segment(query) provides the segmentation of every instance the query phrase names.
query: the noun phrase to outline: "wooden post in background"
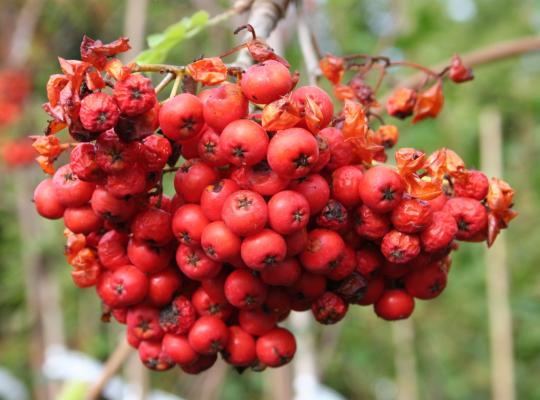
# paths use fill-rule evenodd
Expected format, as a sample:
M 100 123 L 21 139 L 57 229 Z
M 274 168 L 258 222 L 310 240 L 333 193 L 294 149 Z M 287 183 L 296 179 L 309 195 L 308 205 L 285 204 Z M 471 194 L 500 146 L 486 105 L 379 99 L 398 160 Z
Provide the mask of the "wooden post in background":
M 391 322 L 392 333 L 394 348 L 394 359 L 396 374 L 396 378 L 397 400 L 414 400 L 418 399 L 418 382 L 414 341 L 415 334 L 412 319 L 408 319 Z
M 509 285 L 508 278 L 505 234 L 501 233 L 494 244 L 485 254 L 487 295 L 489 318 L 489 326 L 491 357 L 491 374 L 492 400 L 515 400 L 515 394 L 512 323 L 509 299 Z M 503 165 L 502 154 L 503 150 L 502 135 L 502 125 L 500 112 L 495 109 L 486 109 L 479 116 L 480 140 L 481 168 L 489 177 L 495 176 L 503 177 Z

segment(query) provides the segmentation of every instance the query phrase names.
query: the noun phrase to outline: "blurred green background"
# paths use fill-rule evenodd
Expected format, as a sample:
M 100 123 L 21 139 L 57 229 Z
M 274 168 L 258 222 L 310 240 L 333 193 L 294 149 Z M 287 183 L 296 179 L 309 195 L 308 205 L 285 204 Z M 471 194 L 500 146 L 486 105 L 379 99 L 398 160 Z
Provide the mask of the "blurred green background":
M 521 214 L 503 235 L 508 245 L 507 266 L 509 270 L 517 398 L 540 399 L 540 349 L 540 228 L 540 165 L 540 52 L 477 67 L 474 81 L 464 85 L 445 85 L 446 104 L 439 118 L 413 126 L 408 122 L 396 122 L 401 132 L 400 146 L 413 146 L 429 152 L 445 145 L 457 151 L 470 167 L 479 167 L 479 117 L 487 109 L 494 109 L 502 115 L 504 138 L 504 178 L 517 190 L 515 209 Z M 31 390 L 34 385 L 45 385 L 44 379 L 31 370 L 32 363 L 40 361 L 43 341 L 36 340 L 34 330 L 103 361 L 117 344 L 118 325 L 100 323 L 100 304 L 92 290 L 81 291 L 73 285 L 63 255 L 62 222 L 39 221 L 30 201 L 32 186 L 43 176 L 36 165 L 16 169 L 3 166 L 0 175 L 0 367 L 9 370 Z M 306 2 L 309 21 L 323 52 L 384 54 L 396 59 L 406 59 L 430 66 L 448 59 L 455 53 L 461 53 L 511 39 L 540 34 L 540 2 L 533 0 L 514 1 L 502 0 L 320 0 Z M 486 286 L 485 245 L 463 244 L 455 255 L 448 286 L 442 297 L 430 302 L 418 302 L 412 319 L 419 399 L 490 399 L 490 349 Z M 49 75 L 59 71 L 56 56 L 79 58 L 79 45 L 83 34 L 109 42 L 124 33 L 125 2 L 116 0 L 44 0 L 25 66 L 31 74 L 33 90 L 20 119 L 0 129 L 3 141 L 43 130 L 47 117 L 40 107 L 45 100 L 45 86 Z M 317 365 L 321 382 L 349 399 L 396 399 L 395 343 L 391 324 L 376 318 L 371 309 L 353 307 L 339 330 L 312 328 L 324 357 Z M 204 31 L 173 49 L 167 58 L 170 63 L 185 64 L 201 54 L 216 55 L 236 44 L 232 30 L 244 20 L 236 17 Z M 214 16 L 230 7 L 229 1 L 150 0 L 146 14 L 146 33 L 155 33 L 202 8 Z M 261 374 L 247 371 L 241 375 L 228 368 L 216 398 L 229 399 L 268 398 L 272 380 L 267 371 Z M 150 375 L 152 387 L 194 399 L 193 382 L 203 383 L 205 379 L 186 377 L 177 370 Z M 15 23 L 24 1 L 2 0 L 0 7 L 0 48 L 4 65 L 8 64 L 7 56 Z M 286 41 L 285 55 L 295 69 L 304 71 L 293 18 L 282 22 Z M 26 302 L 28 293 L 49 304 L 41 311 L 53 314 L 33 315 Z M 28 285 L 29 273 L 38 281 L 39 289 Z M 399 70 L 390 79 L 408 76 L 411 71 Z M 29 271 L 22 266 L 34 262 L 40 267 Z

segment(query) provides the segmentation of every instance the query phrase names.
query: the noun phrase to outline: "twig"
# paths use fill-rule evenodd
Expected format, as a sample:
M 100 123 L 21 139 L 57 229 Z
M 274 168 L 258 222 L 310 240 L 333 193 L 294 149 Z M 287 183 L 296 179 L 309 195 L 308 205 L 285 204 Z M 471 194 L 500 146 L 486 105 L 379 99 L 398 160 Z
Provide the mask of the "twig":
M 300 1 L 296 1 L 297 9 L 297 28 L 299 41 L 303 57 L 307 72 L 308 81 L 310 85 L 314 85 L 317 83 L 317 79 L 320 74 L 319 64 L 319 60 L 316 49 L 313 44 L 311 32 L 305 17 L 303 8 Z
M 102 392 L 106 385 L 121 367 L 131 352 L 132 350 L 130 346 L 121 334 L 120 342 L 108 359 L 103 368 L 101 375 L 86 395 L 86 400 L 95 400 L 99 399 Z
M 28 0 L 24 3 L 23 7 L 18 15 L 15 26 L 6 60 L 8 64 L 17 67 L 25 63 L 38 20 L 45 1 L 43 0 Z
M 174 97 L 178 91 L 178 89 L 182 80 L 182 74 L 177 74 L 169 97 L 170 98 Z
M 166 75 L 159 83 L 155 88 L 155 90 L 156 94 L 160 92 L 175 78 L 175 74 L 171 72 L 168 72 Z

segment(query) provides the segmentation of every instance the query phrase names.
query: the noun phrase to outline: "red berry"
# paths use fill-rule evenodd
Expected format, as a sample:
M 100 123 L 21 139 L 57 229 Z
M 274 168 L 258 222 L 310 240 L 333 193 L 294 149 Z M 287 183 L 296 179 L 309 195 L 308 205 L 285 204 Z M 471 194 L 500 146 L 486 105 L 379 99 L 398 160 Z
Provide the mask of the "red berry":
M 227 125 L 222 131 L 219 142 L 220 150 L 226 160 L 235 165 L 242 166 L 249 166 L 254 165 L 263 160 L 266 154 L 268 146 L 268 136 L 265 130 L 256 122 L 245 119 L 234 121 Z
M 292 234 L 284 236 L 287 244 L 287 257 L 292 257 L 297 255 L 301 253 L 305 248 L 308 242 L 308 237 L 307 228 L 302 228 L 304 229 L 299 230 Z
M 159 320 L 160 316 L 159 310 L 153 307 L 142 305 L 138 305 L 138 306 L 130 308 L 127 313 L 127 329 L 132 331 L 135 337 L 141 340 L 157 341 L 161 339 L 164 333 L 161 328 Z
M 177 210 L 172 219 L 172 231 L 175 237 L 179 242 L 188 246 L 196 246 L 200 245 L 202 232 L 209 223 L 209 221 L 206 217 L 201 207 L 197 204 L 185 204 Z
M 212 354 L 210 355 L 200 355 L 196 361 L 188 365 L 181 365 L 181 369 L 186 373 L 191 374 L 198 374 L 212 367 L 215 363 L 217 359 L 217 354 Z
M 402 290 L 386 290 L 375 304 L 374 309 L 376 314 L 381 318 L 388 320 L 396 320 L 408 318 L 412 313 L 414 309 L 414 299 L 406 292 Z
M 316 224 L 320 227 L 337 231 L 343 230 L 348 226 L 349 222 L 347 210 L 342 204 L 335 200 L 330 199 L 316 219 Z
M 366 171 L 361 180 L 359 187 L 359 194 L 362 202 L 374 211 L 380 213 L 385 213 L 390 211 L 396 207 L 401 200 L 404 189 L 404 185 L 400 176 L 393 170 L 384 166 L 376 166 Z
M 362 168 L 358 166 L 348 165 L 336 169 L 332 174 L 332 197 L 348 208 L 358 205 L 360 202 L 359 192 L 361 179 L 363 175 Z
M 344 300 L 349 303 L 354 303 L 356 304 L 363 299 L 366 294 L 368 286 L 368 282 L 366 278 L 359 274 L 354 272 L 348 276 L 344 279 L 338 282 L 336 287 L 334 288 L 334 292 L 340 296 Z
M 134 238 L 152 244 L 160 246 L 169 243 L 173 238 L 173 233 L 171 227 L 171 214 L 159 208 L 150 208 L 136 215 L 131 226 Z
M 324 207 L 327 203 L 330 197 L 330 188 L 328 183 L 320 174 L 310 174 L 308 176 L 294 180 L 289 187 L 291 190 L 295 191 L 304 196 L 304 198 L 308 201 L 311 214 L 314 215 L 318 214 Z
M 305 113 L 306 102 L 308 97 L 317 105 L 321 113 L 321 120 L 318 125 L 318 129 L 323 129 L 330 123 L 333 116 L 333 104 L 329 95 L 323 90 L 316 86 L 305 86 L 297 89 L 292 92 L 292 100 L 300 110 L 301 114 Z M 300 126 L 306 126 L 305 121 L 302 121 Z
M 355 232 L 361 236 L 373 240 L 380 239 L 387 233 L 390 231 L 391 227 L 390 221 L 387 215 L 375 213 L 375 212 L 365 205 L 362 205 L 357 208 L 353 217 Z
M 164 353 L 173 361 L 178 364 L 182 366 L 189 365 L 197 361 L 199 354 L 189 345 L 189 341 L 185 336 L 169 334 L 165 334 L 162 341 L 162 348 Z
M 315 229 L 308 233 L 308 243 L 305 250 L 301 253 L 300 258 L 301 264 L 309 271 L 315 273 L 329 273 L 339 264 L 343 255 L 345 248 L 345 244 L 340 235 L 333 231 L 325 229 Z
M 291 293 L 298 299 L 306 299 L 311 300 L 316 298 L 322 295 L 326 290 L 327 285 L 327 281 L 325 276 L 312 273 L 304 270 L 301 275 L 299 279 L 287 290 Z
M 237 175 L 242 174 L 243 181 L 245 182 L 248 189 L 256 192 L 264 196 L 271 196 L 281 191 L 286 189 L 290 182 L 290 180 L 280 176 L 270 168 L 266 160 L 264 160 L 253 166 L 243 169 L 237 170 Z M 230 176 L 234 179 L 233 175 Z
M 431 253 L 443 249 L 448 246 L 449 246 L 455 237 L 458 231 L 458 225 L 452 215 L 445 211 L 437 211 L 433 213 L 433 219 L 431 224 L 421 232 L 420 236 L 422 247 L 425 251 Z
M 388 99 L 386 105 L 386 109 L 389 115 L 394 116 L 401 119 L 408 117 L 412 114 L 416 103 L 417 97 L 417 93 L 415 90 L 408 88 L 402 87 L 395 90 Z
M 487 195 L 489 190 L 489 181 L 487 177 L 483 172 L 477 171 L 472 170 L 467 172 L 466 176 L 463 180 L 457 179 L 454 180 L 454 192 L 457 197 L 467 197 L 475 199 L 480 201 L 484 199 Z
M 240 310 L 238 317 L 238 321 L 242 329 L 251 335 L 257 336 L 261 336 L 274 328 L 277 322 L 277 316 L 271 312 L 267 311 L 262 308 L 258 308 L 251 310 Z
M 391 217 L 391 221 L 395 228 L 401 232 L 406 233 L 417 233 L 425 229 L 432 222 L 433 212 L 429 203 L 425 201 L 414 199 L 403 199 L 392 212 Z
M 174 249 L 173 245 L 162 246 L 162 247 L 154 245 L 133 238 L 129 240 L 127 248 L 127 254 L 131 263 L 144 273 L 155 273 L 162 270 L 168 266 L 172 258 Z
M 279 99 L 282 96 L 288 93 L 292 87 L 292 79 L 288 69 L 280 62 L 272 60 L 268 60 L 254 65 L 249 68 L 243 74 L 240 84 L 243 92 L 248 99 L 254 103 L 259 104 L 267 104 Z
M 98 243 L 97 252 L 100 261 L 107 269 L 113 270 L 121 266 L 129 264 L 129 259 L 127 256 L 127 244 L 129 239 L 128 235 L 115 230 L 111 230 L 104 234 Z
M 45 179 L 38 184 L 34 191 L 33 200 L 37 211 L 42 217 L 50 219 L 58 219 L 63 216 L 65 209 L 59 199 L 54 185 L 52 179 Z
M 211 221 L 216 221 L 221 219 L 221 213 L 223 205 L 228 196 L 240 189 L 238 185 L 232 179 L 222 179 L 206 187 L 201 195 L 200 204 L 205 215 Z
M 168 160 L 172 154 L 172 147 L 169 141 L 164 137 L 157 135 L 151 135 L 143 139 L 143 143 L 144 165 L 146 170 L 151 171 L 161 171 L 166 165 Z
M 265 229 L 261 231 L 246 237 L 242 242 L 241 247 L 241 257 L 247 266 L 255 270 L 262 270 L 269 266 L 282 262 L 285 258 L 287 249 L 285 240 L 282 236 L 270 229 Z
M 157 101 L 156 95 L 150 79 L 140 74 L 130 74 L 127 78 L 116 83 L 114 89 L 113 96 L 122 114 L 129 116 L 134 116 L 142 114 L 153 108 Z
M 404 280 L 405 284 L 405 288 L 409 294 L 417 298 L 425 300 L 432 299 L 440 295 L 443 290 L 445 289 L 447 281 L 447 272 L 443 269 L 439 263 L 433 263 L 421 269 L 417 269 L 407 274 Z
M 160 324 L 162 329 L 167 333 L 171 333 L 177 335 L 182 335 L 187 333 L 191 328 L 197 319 L 197 314 L 195 309 L 190 300 L 184 296 L 177 296 L 167 307 L 162 309 L 160 313 Z
M 353 155 L 353 150 L 350 142 L 345 141 L 342 131 L 334 127 L 329 127 L 321 130 L 318 134 L 319 137 L 325 139 L 330 149 L 331 156 L 326 167 L 330 170 L 334 170 L 340 167 L 349 165 L 351 163 Z
M 340 260 L 339 264 L 329 273 L 327 275 L 328 278 L 334 281 L 338 281 L 343 279 L 350 275 L 357 267 L 356 253 L 352 247 L 346 245 L 344 251 L 343 256 Z
M 277 232 L 284 235 L 291 234 L 304 228 L 308 225 L 310 214 L 310 209 L 309 204 L 305 197 L 295 191 L 287 190 L 278 193 L 273 196 L 268 203 L 268 217 L 270 226 Z
M 296 351 L 296 342 L 293 334 L 284 328 L 275 328 L 258 339 L 256 343 L 256 353 L 259 360 L 264 364 L 270 367 L 278 367 L 286 364 L 292 360 Z
M 336 323 L 343 319 L 348 309 L 348 304 L 339 296 L 332 292 L 326 292 L 314 302 L 312 306 L 312 312 L 315 318 L 319 323 L 327 325 Z
M 242 236 L 247 236 L 258 232 L 263 229 L 267 221 L 268 215 L 267 206 L 263 198 L 259 194 L 252 191 L 244 190 L 240 190 L 230 195 L 223 204 L 221 216 L 226 225 L 236 234 Z
M 225 166 L 228 162 L 223 151 L 223 147 L 219 147 L 220 140 L 220 136 L 214 130 L 210 128 L 206 128 L 199 139 L 197 147 L 198 155 L 204 162 L 212 166 Z
M 80 180 L 77 175 L 74 174 L 69 164 L 61 167 L 57 170 L 52 179 L 53 184 L 57 195 L 58 200 L 64 207 L 77 207 L 86 204 L 91 198 L 96 187 L 94 183 L 86 182 Z
M 193 248 L 180 244 L 176 253 L 176 261 L 180 269 L 188 278 L 199 281 L 215 277 L 220 272 L 222 265 L 219 263 L 209 258 L 200 247 Z
M 233 232 L 223 221 L 216 221 L 207 225 L 202 232 L 201 241 L 201 246 L 208 257 L 216 261 L 224 262 L 239 254 L 241 246 L 241 238 Z
M 114 100 L 110 95 L 100 92 L 92 93 L 82 99 L 79 114 L 80 120 L 84 128 L 92 132 L 102 132 L 114 127 L 117 123 L 120 112 Z
M 229 338 L 229 330 L 222 320 L 214 316 L 201 316 L 195 323 L 189 331 L 188 340 L 191 347 L 200 354 L 207 355 L 218 353 L 218 352 L 226 348 Z
M 87 235 L 98 230 L 102 226 L 103 220 L 97 215 L 95 213 L 89 205 L 78 207 L 70 207 L 65 210 L 64 215 L 64 224 L 69 230 L 75 233 L 81 233 Z
M 169 369 L 173 367 L 174 363 L 162 349 L 161 342 L 141 341 L 138 349 L 140 358 L 143 364 L 148 368 L 157 371 L 164 371 Z
M 118 199 L 102 188 L 97 187 L 93 194 L 90 202 L 94 212 L 106 221 L 110 221 L 114 223 L 127 221 L 132 217 L 136 210 L 135 204 L 132 200 Z
M 485 206 L 477 200 L 470 198 L 456 197 L 448 200 L 442 210 L 445 211 L 452 215 L 456 221 L 458 229 L 456 236 L 457 239 L 462 240 L 472 239 L 476 235 L 481 233 L 487 228 L 487 212 Z
M 319 156 L 318 142 L 309 131 L 301 128 L 291 128 L 280 131 L 273 136 L 268 145 L 267 158 L 268 163 L 273 170 L 282 177 L 293 179 L 302 177 L 307 175 L 317 161 Z
M 382 275 L 377 276 L 368 280 L 367 288 L 366 288 L 364 293 L 360 300 L 356 301 L 355 304 L 362 305 L 367 306 L 365 305 L 370 305 L 376 303 L 382 295 L 385 289 L 385 281 Z
M 281 262 L 266 266 L 261 273 L 261 278 L 264 283 L 275 286 L 291 286 L 297 281 L 301 274 L 301 267 L 296 258 L 288 258 Z
M 238 326 L 231 326 L 229 329 L 229 339 L 227 345 L 223 351 L 223 357 L 228 364 L 239 367 L 246 367 L 252 365 L 256 360 L 255 341 L 251 335 Z
M 251 272 L 244 270 L 235 270 L 228 276 L 225 282 L 225 295 L 228 301 L 234 306 L 240 309 L 255 309 L 263 304 L 267 294 L 267 287 L 262 283 L 260 279 L 254 276 Z
M 182 279 L 179 273 L 174 268 L 166 268 L 161 271 L 155 273 L 149 276 L 149 286 L 147 298 L 152 305 L 156 307 L 162 307 L 170 303 L 176 293 L 181 287 L 182 283 Z
M 73 149 L 70 154 L 70 167 L 73 172 L 80 180 L 90 182 L 98 182 L 102 177 L 102 172 L 96 161 L 96 149 L 94 144 L 90 143 L 78 143 Z
M 172 140 L 181 142 L 189 140 L 195 137 L 200 133 L 204 126 L 203 107 L 203 103 L 194 95 L 187 93 L 183 93 L 166 101 L 161 107 L 159 113 L 159 124 L 165 136 Z
M 142 148 L 140 142 L 134 142 L 126 143 L 122 141 L 113 130 L 109 130 L 100 135 L 96 142 L 96 162 L 99 167 L 100 168 L 107 173 L 111 173 L 120 172 L 131 168 L 134 164 L 140 160 L 142 153 Z
M 199 287 L 192 295 L 192 302 L 199 316 L 212 315 L 217 317 L 225 321 L 231 316 L 232 310 L 232 306 L 225 301 L 223 302 L 219 302 L 211 297 L 210 296 L 203 287 Z
M 199 160 L 190 160 L 183 163 L 175 174 L 174 182 L 174 186 L 177 193 L 180 194 L 185 201 L 191 203 L 199 203 L 201 199 L 201 196 L 206 187 L 219 179 L 218 173 L 211 167 Z
M 420 252 L 420 239 L 415 235 L 411 235 L 400 232 L 396 230 L 392 230 L 384 236 L 381 245 L 381 251 L 387 260 L 393 263 L 399 264 L 403 264 L 408 262 L 418 255 Z
M 245 97 L 239 85 L 235 84 L 225 83 L 218 87 L 206 90 L 202 100 L 204 104 L 204 119 L 208 125 L 219 133 L 230 123 L 234 121 L 239 120 L 246 117 L 248 113 L 248 101 Z M 201 92 L 200 97 L 203 92 Z
M 384 258 L 378 250 L 373 247 L 367 247 L 367 246 L 358 250 L 356 254 L 357 262 L 357 271 L 362 275 L 368 278 L 372 276 L 374 272 L 378 270 L 384 263 Z
M 127 168 L 121 171 L 112 173 L 107 176 L 106 187 L 107 191 L 116 197 L 121 198 L 126 198 L 135 196 L 147 191 L 147 172 L 140 164 L 135 164 L 131 168 Z
M 100 278 L 97 287 L 98 294 L 105 303 L 113 308 L 126 307 L 140 303 L 146 296 L 148 289 L 148 280 L 144 273 L 132 265 L 127 265 L 118 268 L 112 272 L 103 274 Z

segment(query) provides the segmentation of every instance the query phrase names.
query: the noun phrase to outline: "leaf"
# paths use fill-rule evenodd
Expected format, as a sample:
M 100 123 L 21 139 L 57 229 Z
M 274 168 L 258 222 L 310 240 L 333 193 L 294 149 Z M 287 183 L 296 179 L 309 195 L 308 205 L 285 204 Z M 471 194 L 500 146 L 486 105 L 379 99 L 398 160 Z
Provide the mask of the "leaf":
M 111 76 L 118 81 L 124 80 L 131 72 L 131 68 L 127 66 L 124 66 L 120 60 L 116 58 L 113 58 L 105 64 L 104 70 Z
M 373 133 L 369 129 L 367 116 L 361 104 L 357 102 L 349 100 L 345 100 L 342 114 L 344 118 L 342 130 L 345 140 L 350 143 L 354 153 L 359 160 L 365 163 L 369 164 L 384 151 L 384 147 L 375 142 Z
M 275 53 L 274 50 L 265 43 L 257 39 L 253 39 L 247 43 L 247 48 L 252 58 L 257 62 L 262 62 L 268 60 L 274 60 L 279 62 L 285 66 L 285 67 L 290 68 L 290 64 L 284 59 Z
M 412 123 L 416 123 L 426 118 L 435 118 L 442 109 L 444 102 L 444 98 L 442 88 L 442 82 L 440 79 L 431 87 L 423 92 L 419 93 L 414 107 Z
M 147 42 L 150 49 L 144 51 L 137 56 L 137 63 L 160 63 L 164 61 L 172 49 L 186 39 L 194 37 L 198 33 L 208 24 L 209 16 L 207 12 L 203 11 L 198 11 L 190 17 L 185 17 L 178 22 L 166 28 L 163 32 L 152 34 L 147 37 Z
M 99 40 L 93 40 L 85 35 L 80 47 L 81 59 L 93 65 L 99 70 L 102 70 L 105 66 L 107 62 L 107 58 L 127 51 L 131 48 L 129 44 L 129 39 L 125 37 L 121 37 L 113 42 L 106 44 Z
M 413 148 L 402 148 L 395 152 L 396 163 L 398 171 L 406 185 L 406 191 L 413 197 L 424 200 L 430 200 L 435 198 L 442 193 L 442 181 L 430 176 L 420 177 L 417 172 L 425 167 L 426 160 L 425 153 Z
M 326 78 L 335 85 L 339 84 L 343 77 L 345 70 L 345 63 L 343 58 L 338 57 L 328 54 L 320 60 L 319 64 L 321 71 Z
M 60 93 L 63 88 L 68 84 L 69 80 L 65 75 L 61 74 L 55 74 L 50 76 L 46 87 L 47 93 L 47 97 L 51 106 L 51 107 L 55 107 L 58 103 L 60 97 Z
M 290 96 L 286 96 L 265 106 L 262 112 L 262 125 L 265 130 L 270 131 L 275 131 L 287 129 L 296 126 L 301 120 L 300 114 L 294 102 L 291 101 Z
M 354 99 L 356 95 L 355 94 L 354 90 L 349 86 L 341 84 L 338 84 L 333 86 L 334 93 L 337 99 L 343 101 L 347 99 L 349 100 Z
M 466 173 L 465 164 L 461 158 L 453 151 L 446 148 L 443 148 L 432 153 L 426 161 L 424 167 L 429 175 L 434 179 L 442 181 L 446 175 L 459 179 L 461 178 L 462 174 Z
M 320 107 L 309 94 L 305 99 L 304 116 L 305 121 L 308 128 L 312 133 L 317 133 L 321 128 L 321 124 L 323 117 L 322 111 Z
M 195 81 L 201 82 L 204 85 L 216 85 L 226 80 L 227 76 L 227 68 L 220 57 L 213 57 L 211 58 L 204 58 L 188 65 L 187 70 Z

